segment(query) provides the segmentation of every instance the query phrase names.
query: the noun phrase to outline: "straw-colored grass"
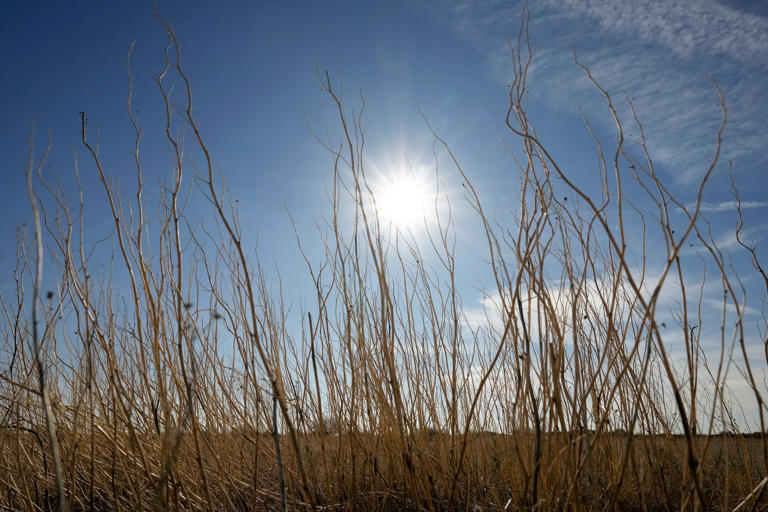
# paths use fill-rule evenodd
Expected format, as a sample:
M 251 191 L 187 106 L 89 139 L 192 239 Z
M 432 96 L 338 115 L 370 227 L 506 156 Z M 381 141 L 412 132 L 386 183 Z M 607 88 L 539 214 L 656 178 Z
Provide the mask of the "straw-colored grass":
M 331 213 L 322 224 L 324 262 L 306 261 L 314 299 L 301 313 L 287 311 L 293 302 L 250 256 L 238 218 L 220 181 L 193 111 L 190 83 L 179 63 L 178 45 L 170 28 L 166 64 L 156 81 L 167 109 L 165 137 L 174 163 L 159 205 L 144 205 L 140 129 L 134 118 L 138 195 L 125 198 L 109 180 L 84 117 L 80 142 L 91 160 L 81 163 L 83 179 L 99 179 L 114 220 L 112 262 L 88 259 L 93 248 L 82 231 L 83 196 L 71 200 L 43 173 L 45 159 L 31 151 L 29 176 L 32 202 L 42 213 L 34 227 L 38 240 L 19 237 L 15 295 L 3 296 L 3 364 L 0 385 L 0 508 L 7 510 L 385 510 L 748 510 L 766 506 L 767 437 L 735 434 L 742 419 L 733 406 L 725 381 L 740 368 L 757 408 L 762 431 L 764 407 L 758 375 L 766 361 L 748 359 L 751 332 L 742 324 L 741 282 L 710 234 L 699 207 L 703 190 L 718 161 L 727 111 L 721 100 L 723 126 L 710 140 L 715 154 L 691 203 L 675 197 L 656 171 L 637 116 L 632 124 L 633 144 L 609 94 L 594 81 L 616 123 L 616 140 L 596 141 L 598 192 L 591 193 L 541 143 L 525 111 L 526 75 L 531 59 L 525 23 L 512 52 L 507 125 L 523 149 L 516 163 L 519 205 L 506 225 L 490 219 L 468 173 L 434 131 L 442 173 L 457 172 L 487 244 L 483 261 L 494 281 L 498 310 L 489 312 L 488 324 L 470 325 L 464 314 L 453 245 L 453 222 L 441 207 L 427 245 L 387 244 L 367 179 L 362 114 L 351 114 L 328 73 L 320 75 L 323 90 L 338 108 L 340 139 L 322 139 L 332 158 Z M 33 277 L 40 258 L 32 249 L 46 251 L 45 267 L 56 274 L 58 289 L 47 297 Z M 722 315 L 702 312 L 703 281 L 721 284 Z M 204 198 L 210 212 L 202 230 L 184 212 L 188 193 Z M 695 242 L 708 270 L 692 276 L 680 251 Z M 662 296 L 676 302 L 676 326 L 658 304 Z M 180 138 L 178 127 L 186 129 L 186 151 L 197 154 L 195 178 Z M 308 250 L 306 238 L 300 236 L 297 251 Z M 756 252 L 748 252 L 764 279 Z

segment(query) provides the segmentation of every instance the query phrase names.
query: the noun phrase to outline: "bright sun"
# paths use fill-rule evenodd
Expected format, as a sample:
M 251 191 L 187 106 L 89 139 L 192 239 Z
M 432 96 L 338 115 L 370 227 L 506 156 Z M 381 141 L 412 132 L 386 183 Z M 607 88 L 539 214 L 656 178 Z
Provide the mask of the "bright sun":
M 429 184 L 429 180 L 421 173 L 415 173 L 411 171 L 399 171 L 386 176 L 382 176 L 374 191 L 379 220 L 384 224 L 389 224 L 399 229 L 415 230 L 424 226 L 434 214 L 435 192 Z

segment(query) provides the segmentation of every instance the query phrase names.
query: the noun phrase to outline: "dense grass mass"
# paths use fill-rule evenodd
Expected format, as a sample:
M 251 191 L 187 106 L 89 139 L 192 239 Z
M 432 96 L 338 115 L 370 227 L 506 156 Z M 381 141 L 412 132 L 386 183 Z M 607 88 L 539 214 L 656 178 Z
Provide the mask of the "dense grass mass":
M 320 224 L 322 262 L 306 257 L 313 300 L 302 312 L 287 313 L 292 301 L 249 254 L 246 236 L 218 176 L 193 110 L 190 83 L 180 64 L 177 42 L 170 28 L 165 69 L 155 78 L 166 107 L 165 137 L 174 164 L 158 204 L 145 205 L 140 148 L 142 133 L 132 114 L 138 194 L 126 198 L 107 175 L 84 117 L 80 141 L 90 160 L 79 165 L 99 180 L 113 218 L 113 261 L 106 267 L 89 254 L 104 249 L 83 233 L 84 197 L 72 199 L 45 172 L 45 155 L 30 149 L 28 176 L 35 237 L 19 236 L 15 294 L 3 296 L 3 361 L 0 385 L 0 507 L 9 510 L 515 510 L 748 510 L 767 506 L 768 437 L 740 432 L 746 421 L 729 391 L 728 380 L 738 373 L 745 385 L 738 399 L 756 402 L 754 419 L 765 433 L 762 374 L 766 359 L 750 350 L 754 334 L 744 326 L 741 280 L 715 242 L 700 211 L 703 190 L 718 161 L 728 111 L 721 94 L 722 128 L 712 136 L 713 158 L 691 201 L 676 198 L 656 171 L 630 97 L 620 107 L 633 118 L 628 128 L 614 99 L 593 80 L 616 124 L 616 139 L 596 142 L 595 187 L 586 187 L 542 145 L 525 111 L 530 50 L 525 24 L 512 51 L 507 126 L 521 146 L 511 159 L 519 175 L 518 204 L 507 225 L 490 219 L 471 180 L 439 134 L 433 132 L 442 172 L 457 172 L 487 245 L 483 261 L 496 287 L 485 320 L 468 322 L 456 278 L 454 222 L 447 207 L 435 207 L 436 221 L 421 244 L 381 223 L 367 175 L 363 115 L 349 110 L 329 74 L 320 74 L 322 88 L 339 112 L 339 139 L 320 139 L 333 161 L 329 214 Z M 188 193 L 203 199 L 210 213 L 202 230 L 184 214 Z M 720 283 L 721 315 L 703 313 L 704 282 Z M 679 252 L 694 242 L 705 260 L 693 275 Z M 742 222 L 735 233 L 761 280 L 767 279 L 753 247 L 741 241 Z M 56 272 L 57 290 L 47 294 L 40 281 L 43 262 L 48 273 Z M 315 254 L 297 233 L 297 251 Z M 676 305 L 672 321 L 666 318 L 668 304 Z

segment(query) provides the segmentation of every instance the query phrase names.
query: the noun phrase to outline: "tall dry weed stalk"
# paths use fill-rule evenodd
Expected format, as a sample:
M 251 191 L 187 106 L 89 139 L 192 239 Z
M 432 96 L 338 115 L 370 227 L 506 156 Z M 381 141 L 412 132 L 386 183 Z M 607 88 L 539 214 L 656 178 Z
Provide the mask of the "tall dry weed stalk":
M 600 193 L 590 194 L 543 145 L 526 113 L 527 75 L 532 59 L 526 19 L 511 52 L 513 72 L 505 123 L 523 149 L 517 161 L 519 206 L 506 226 L 490 220 L 482 199 L 447 143 L 431 128 L 437 151 L 461 178 L 485 241 L 496 301 L 485 322 L 469 323 L 456 280 L 454 218 L 439 207 L 425 246 L 393 240 L 378 216 L 366 164 L 363 110 L 349 111 L 329 73 L 319 74 L 322 87 L 338 111 L 340 138 L 318 138 L 332 157 L 331 213 L 321 224 L 323 261 L 315 264 L 303 238 L 295 234 L 315 291 L 296 329 L 282 292 L 247 253 L 242 227 L 216 172 L 193 108 L 190 81 L 182 68 L 178 44 L 169 25 L 164 67 L 155 80 L 165 107 L 164 134 L 173 162 L 154 217 L 145 203 L 140 129 L 129 93 L 127 109 L 135 134 L 136 196 L 126 199 L 111 180 L 82 113 L 81 140 L 90 172 L 100 182 L 113 222 L 114 262 L 106 270 L 89 256 L 101 247 L 82 231 L 87 213 L 76 159 L 78 195 L 74 203 L 41 168 L 28 173 L 37 251 L 49 248 L 59 288 L 47 310 L 40 294 L 41 253 L 31 258 L 25 231 L 20 230 L 13 292 L 2 297 L 6 349 L 0 387 L 0 506 L 9 510 L 282 510 L 445 510 L 740 509 L 764 507 L 768 445 L 761 374 L 766 360 L 750 358 L 751 333 L 745 326 L 741 282 L 710 233 L 700 208 L 705 187 L 717 164 L 728 113 L 719 87 L 722 125 L 711 141 L 716 153 L 701 180 L 692 206 L 675 196 L 659 176 L 631 97 L 623 99 L 632 116 L 633 146 L 614 99 L 576 59 L 604 100 L 616 126 L 616 141 L 601 141 L 584 118 L 597 150 Z M 756 402 L 761 433 L 751 437 L 737 433 L 740 417 L 730 401 L 727 380 L 741 370 Z M 190 194 L 202 194 L 214 219 L 194 228 L 184 209 Z M 716 319 L 702 311 L 705 279 L 722 287 L 721 316 Z M 699 244 L 708 274 L 691 276 L 680 253 L 691 243 Z M 736 236 L 765 279 L 755 247 L 744 242 L 741 209 Z M 677 301 L 676 326 L 664 320 L 663 297 Z M 195 177 L 184 154 L 197 154 L 203 173 Z M 703 347 L 705 333 L 720 332 L 717 349 Z M 172 97 L 172 81 L 182 84 L 180 108 Z

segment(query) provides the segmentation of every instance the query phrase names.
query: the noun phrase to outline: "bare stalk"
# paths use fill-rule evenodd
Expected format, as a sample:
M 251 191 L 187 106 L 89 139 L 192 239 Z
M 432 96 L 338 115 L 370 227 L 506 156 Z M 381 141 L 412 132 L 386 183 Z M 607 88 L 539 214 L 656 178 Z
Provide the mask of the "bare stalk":
M 69 507 L 65 494 L 64 476 L 57 433 L 56 419 L 51 404 L 46 372 L 46 363 L 43 351 L 43 344 L 39 337 L 38 322 L 38 303 L 41 299 L 40 290 L 42 283 L 43 261 L 43 246 L 39 206 L 32 180 L 32 174 L 35 156 L 34 151 L 34 129 L 30 133 L 29 153 L 27 170 L 26 174 L 28 198 L 32 209 L 35 234 L 36 261 L 33 288 L 32 303 L 32 348 L 38 376 L 38 390 L 42 399 L 47 431 L 51 449 L 51 456 L 54 465 L 57 489 L 58 507 L 60 512 L 67 512 Z M 43 166 L 50 147 L 50 141 L 37 166 L 38 170 Z

